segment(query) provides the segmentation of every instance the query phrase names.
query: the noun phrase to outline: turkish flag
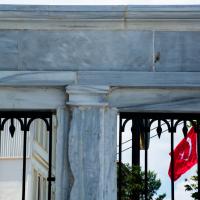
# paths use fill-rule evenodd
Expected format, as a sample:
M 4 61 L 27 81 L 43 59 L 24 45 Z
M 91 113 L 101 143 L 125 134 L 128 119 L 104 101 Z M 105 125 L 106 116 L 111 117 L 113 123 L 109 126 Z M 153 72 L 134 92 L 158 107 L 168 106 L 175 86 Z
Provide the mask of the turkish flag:
M 197 135 L 193 127 L 192 127 L 187 134 L 187 137 L 182 140 L 176 147 L 174 150 L 174 181 L 176 181 L 180 176 L 186 172 L 196 164 L 198 160 L 197 157 Z M 170 162 L 168 173 L 171 179 L 172 179 L 171 173 L 171 169 L 172 167 Z M 170 154 L 171 156 L 171 153 Z

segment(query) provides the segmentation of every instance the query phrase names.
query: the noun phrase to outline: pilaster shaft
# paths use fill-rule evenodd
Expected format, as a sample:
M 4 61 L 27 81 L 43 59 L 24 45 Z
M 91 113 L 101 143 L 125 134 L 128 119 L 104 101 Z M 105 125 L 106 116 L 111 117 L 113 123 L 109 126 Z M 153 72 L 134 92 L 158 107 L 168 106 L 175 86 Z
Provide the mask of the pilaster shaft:
M 117 113 L 115 109 L 109 108 L 107 100 L 107 96 L 109 91 L 108 87 L 97 86 L 93 87 L 85 86 L 87 87 L 79 86 L 71 86 L 66 89 L 69 95 L 69 102 L 66 104 L 71 107 L 71 117 L 72 115 L 69 134 L 69 160 L 72 173 L 74 177 L 73 186 L 70 195 L 70 200 L 116 200 L 117 191 L 116 190 L 116 143 Z

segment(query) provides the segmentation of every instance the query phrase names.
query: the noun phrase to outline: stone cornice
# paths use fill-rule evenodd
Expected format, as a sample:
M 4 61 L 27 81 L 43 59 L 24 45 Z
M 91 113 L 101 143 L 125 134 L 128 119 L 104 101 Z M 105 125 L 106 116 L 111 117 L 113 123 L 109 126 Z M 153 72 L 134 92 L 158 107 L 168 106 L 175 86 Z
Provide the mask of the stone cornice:
M 176 28 L 181 30 L 190 29 L 199 30 L 200 12 L 200 6 L 129 6 L 38 6 L 28 5 L 0 5 L 0 29 L 26 29 L 47 30 L 80 29 L 142 29 L 146 30 L 153 29 L 171 29 Z M 177 23 L 179 27 L 176 27 Z
M 145 5 L 129 5 L 99 6 L 69 6 L 37 5 L 0 5 L 1 17 L 9 18 L 16 17 L 25 17 L 33 19 L 47 19 L 45 18 L 52 19 L 56 18 L 65 19 L 99 19 L 133 19 L 161 19 L 159 18 L 168 19 L 182 19 L 180 18 L 189 19 L 200 19 L 200 5 L 193 5 L 195 6 L 189 5 L 160 5 L 155 6 Z

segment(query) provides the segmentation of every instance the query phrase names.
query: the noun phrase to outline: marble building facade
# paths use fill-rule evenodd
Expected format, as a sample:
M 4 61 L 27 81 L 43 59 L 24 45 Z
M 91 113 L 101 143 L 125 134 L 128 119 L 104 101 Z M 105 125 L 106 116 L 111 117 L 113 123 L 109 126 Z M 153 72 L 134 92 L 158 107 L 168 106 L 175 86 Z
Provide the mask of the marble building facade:
M 121 112 L 196 112 L 200 112 L 200 58 L 200 6 L 184 6 L 30 6 L 0 5 L 0 110 L 51 110 L 55 112 L 57 119 L 56 172 L 56 200 L 117 200 L 116 168 L 117 114 Z

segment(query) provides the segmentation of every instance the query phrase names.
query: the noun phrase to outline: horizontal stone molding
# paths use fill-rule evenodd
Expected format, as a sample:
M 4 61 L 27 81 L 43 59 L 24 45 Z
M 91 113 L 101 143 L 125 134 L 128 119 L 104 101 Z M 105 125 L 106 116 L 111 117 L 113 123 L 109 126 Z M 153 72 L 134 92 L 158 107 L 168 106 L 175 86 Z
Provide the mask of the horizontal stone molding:
M 185 28 L 187 27 L 192 30 L 200 30 L 199 22 L 200 20 L 200 6 L 195 5 L 193 6 L 146 6 L 136 6 L 138 5 L 130 6 L 44 6 L 22 5 L 0 5 L 0 29 L 21 29 L 44 30 L 54 30 L 59 29 L 63 30 L 68 29 L 129 29 L 152 29 L 165 30 L 170 29 L 189 30 Z M 175 22 L 177 26 L 174 26 L 174 20 Z
M 76 72 L 64 71 L 18 71 L 1 71 L 0 74 L 0 86 L 65 86 L 71 84 L 75 84 L 76 80 Z
M 123 87 L 146 88 L 200 88 L 200 72 L 146 72 L 114 71 L 79 71 L 75 72 L 69 71 L 1 71 L 0 76 L 0 86 L 9 86 L 13 87 L 24 86 L 37 86 L 62 87 L 64 88 L 69 85 L 68 91 L 74 95 L 78 93 L 95 93 L 94 90 L 98 89 L 98 93 L 107 91 L 108 87 Z M 76 90 L 71 89 L 75 85 Z M 105 88 L 104 89 L 98 88 L 100 86 Z M 86 86 L 95 86 L 93 87 L 88 87 Z
M 182 89 L 178 88 L 152 89 L 140 88 L 141 89 L 129 88 L 113 88 L 112 92 L 109 96 L 109 104 L 111 107 L 115 107 L 121 112 L 152 112 L 183 113 L 200 113 L 200 89 L 185 89 L 187 88 Z
M 127 86 L 132 87 L 136 87 L 141 88 L 139 87 L 150 88 L 159 88 L 172 87 L 187 88 L 200 87 L 200 72 L 121 72 L 123 71 L 115 72 L 117 71 L 109 72 L 102 71 L 96 72 L 92 71 L 88 72 L 85 72 L 81 71 L 83 72 L 78 72 L 78 84 L 83 85 L 93 84 L 96 85 L 102 85 L 117 86 L 122 87 Z
M 55 110 L 59 107 L 65 106 L 66 98 L 67 98 L 62 88 L 42 87 L 0 87 L 0 109 L 3 110 L 39 110 Z
M 198 5 L 153 5 L 113 5 L 95 6 L 79 5 L 75 6 L 65 5 L 67 6 L 61 5 L 60 6 L 48 5 L 0 5 L 0 18 L 9 18 L 11 19 L 15 17 L 21 18 L 36 19 L 70 19 L 74 20 L 75 19 L 105 19 L 103 20 L 110 19 L 162 19 L 160 18 L 169 19 L 182 19 L 180 18 L 195 19 L 200 18 L 200 6 Z

